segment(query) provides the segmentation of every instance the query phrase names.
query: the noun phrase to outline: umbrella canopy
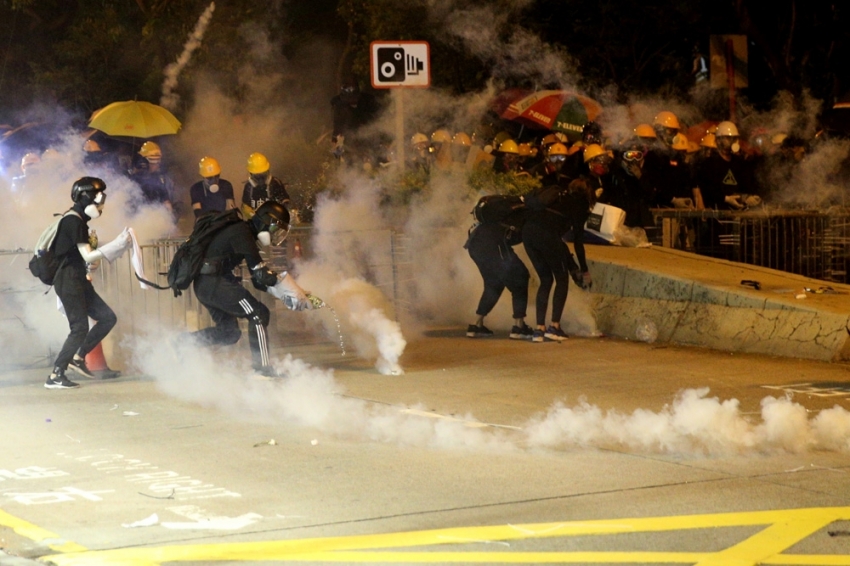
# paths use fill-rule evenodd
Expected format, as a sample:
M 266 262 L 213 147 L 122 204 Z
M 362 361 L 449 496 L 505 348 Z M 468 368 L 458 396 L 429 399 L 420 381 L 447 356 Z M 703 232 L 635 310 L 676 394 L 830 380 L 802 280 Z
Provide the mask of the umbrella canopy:
M 150 138 L 158 136 L 176 134 L 182 125 L 167 109 L 154 104 L 142 101 L 123 101 L 112 103 L 94 112 L 89 122 L 89 127 L 99 130 L 111 136 L 121 136 L 141 138 Z
M 512 101 L 500 115 L 503 119 L 513 120 L 533 128 L 541 128 L 565 133 L 573 141 L 580 140 L 583 128 L 588 122 L 596 120 L 602 112 L 601 104 L 592 99 L 572 92 L 561 90 L 544 90 L 523 94 Z

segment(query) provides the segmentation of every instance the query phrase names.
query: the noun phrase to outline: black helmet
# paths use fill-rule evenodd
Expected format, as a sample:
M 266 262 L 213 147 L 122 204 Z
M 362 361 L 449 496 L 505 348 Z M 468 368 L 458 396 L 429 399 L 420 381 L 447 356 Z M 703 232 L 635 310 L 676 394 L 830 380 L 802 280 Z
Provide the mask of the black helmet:
M 603 131 L 601 126 L 597 122 L 591 121 L 584 125 L 582 132 L 582 141 L 588 145 L 593 143 L 602 144 L 603 138 Z
M 267 201 L 256 209 L 254 216 L 249 221 L 255 233 L 268 232 L 270 233 L 272 245 L 280 245 L 288 234 L 290 226 L 290 214 L 286 207 L 282 204 L 274 201 Z
M 83 177 L 74 182 L 71 193 L 71 197 L 73 202 L 81 204 L 85 206 L 92 203 L 95 199 L 97 193 L 103 193 L 106 189 L 106 184 L 102 179 L 94 177 Z

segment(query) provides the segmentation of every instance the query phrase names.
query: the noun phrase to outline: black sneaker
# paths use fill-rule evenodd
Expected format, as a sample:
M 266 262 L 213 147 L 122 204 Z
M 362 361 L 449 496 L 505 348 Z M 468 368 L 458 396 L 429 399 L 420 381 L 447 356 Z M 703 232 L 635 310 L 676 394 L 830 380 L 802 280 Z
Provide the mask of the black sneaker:
M 544 330 L 536 329 L 533 331 L 532 338 L 532 342 L 539 343 L 541 343 L 545 341 L 545 334 Z
M 563 341 L 568 339 L 568 336 L 564 333 L 562 329 L 554 326 L 550 326 L 545 329 L 544 337 L 553 341 Z
M 493 336 L 494 333 L 483 325 L 479 326 L 473 324 L 469 324 L 467 331 L 466 336 L 472 338 L 489 337 Z
M 513 326 L 508 338 L 521 340 L 524 339 L 531 340 L 533 337 L 534 331 L 531 327 L 525 324 L 521 327 L 517 326 Z
M 106 369 L 93 371 L 95 378 L 103 380 L 108 379 L 112 379 L 120 377 L 121 372 L 107 367 Z
M 46 381 L 44 387 L 48 389 L 70 389 L 79 387 L 79 384 L 71 381 L 63 374 L 51 374 Z
M 91 379 L 95 379 L 94 373 L 86 366 L 85 359 L 81 358 L 79 359 L 73 358 L 69 364 L 67 368 L 78 374 Z

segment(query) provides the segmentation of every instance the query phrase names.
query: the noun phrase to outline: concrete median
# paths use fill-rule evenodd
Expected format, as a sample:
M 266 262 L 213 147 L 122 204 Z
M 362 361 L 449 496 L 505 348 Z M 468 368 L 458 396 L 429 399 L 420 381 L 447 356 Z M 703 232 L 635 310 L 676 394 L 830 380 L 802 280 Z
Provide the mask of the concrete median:
M 604 334 L 639 340 L 639 327 L 651 324 L 657 332 L 657 342 L 702 346 L 725 351 L 765 354 L 828 361 L 850 360 L 850 286 L 808 278 L 775 270 L 706 257 L 667 248 L 627 248 L 612 246 L 591 246 L 588 251 L 588 261 L 593 278 L 597 324 Z

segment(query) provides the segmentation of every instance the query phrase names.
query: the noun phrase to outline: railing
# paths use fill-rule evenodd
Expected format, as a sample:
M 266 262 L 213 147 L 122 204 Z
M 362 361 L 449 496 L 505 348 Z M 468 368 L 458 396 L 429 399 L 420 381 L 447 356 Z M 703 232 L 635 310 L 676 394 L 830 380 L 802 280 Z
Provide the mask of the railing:
M 848 263 L 850 259 L 850 212 L 830 213 L 815 211 L 795 211 L 791 210 L 739 212 L 727 211 L 696 211 L 659 209 L 653 211 L 656 219 L 655 234 L 649 235 L 654 244 L 693 252 L 698 254 L 766 267 L 828 281 L 848 283 Z

